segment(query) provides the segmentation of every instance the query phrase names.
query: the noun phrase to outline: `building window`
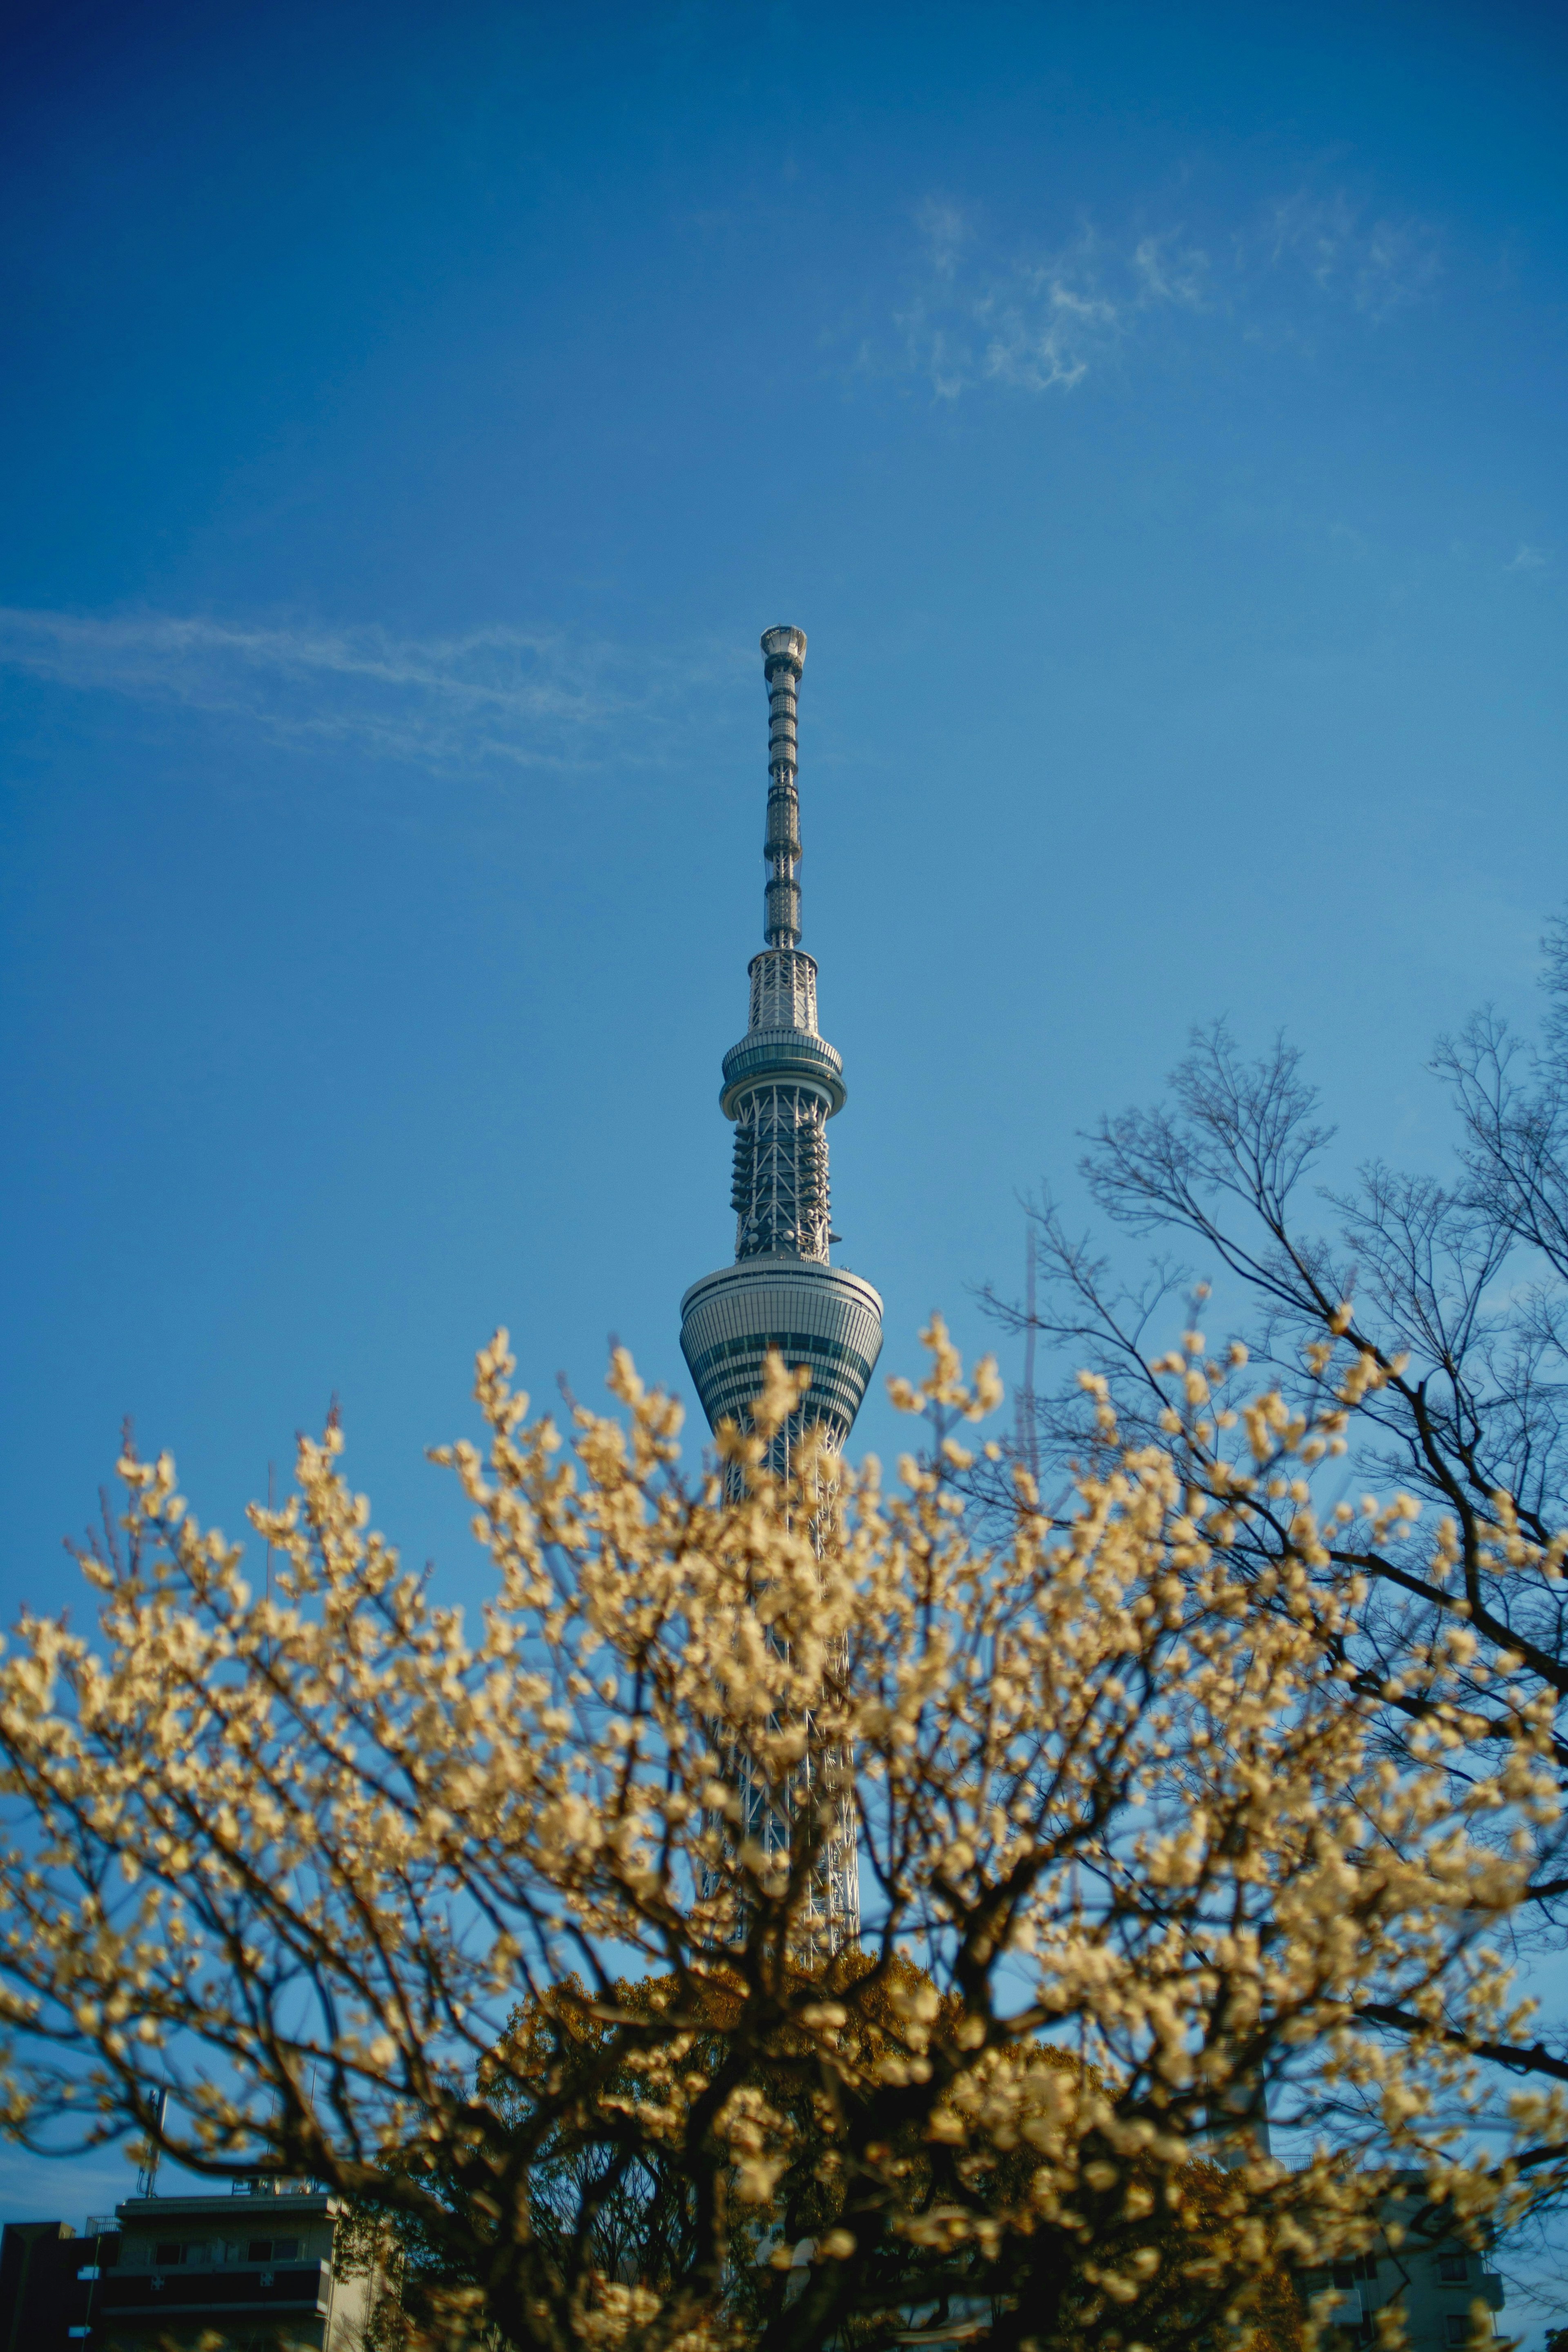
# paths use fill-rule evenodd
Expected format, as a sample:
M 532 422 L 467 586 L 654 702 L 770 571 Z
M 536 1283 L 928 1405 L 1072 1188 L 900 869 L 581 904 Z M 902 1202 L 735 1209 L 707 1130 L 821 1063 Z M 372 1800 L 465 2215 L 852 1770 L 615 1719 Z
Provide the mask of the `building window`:
M 299 2259 L 300 2239 L 296 2236 L 258 2239 L 248 2241 L 247 2258 L 251 2263 L 288 2262 Z
M 1441 2283 L 1458 2284 L 1466 2283 L 1468 2275 L 1467 2257 L 1462 2253 L 1446 2253 L 1438 2257 L 1438 2275 Z
M 1450 2312 L 1444 2319 L 1444 2338 L 1446 2346 L 1452 2347 L 1463 2347 L 1469 2342 L 1472 2323 L 1468 2315 Z

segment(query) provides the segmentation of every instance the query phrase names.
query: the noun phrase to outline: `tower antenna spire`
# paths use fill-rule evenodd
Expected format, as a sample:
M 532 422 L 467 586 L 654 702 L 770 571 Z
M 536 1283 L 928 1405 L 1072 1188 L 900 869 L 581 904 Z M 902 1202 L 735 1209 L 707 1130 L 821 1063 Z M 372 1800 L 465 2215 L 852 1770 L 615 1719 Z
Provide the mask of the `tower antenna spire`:
M 770 711 L 763 948 L 749 963 L 750 1006 L 747 1034 L 724 1055 L 721 1108 L 734 1124 L 731 1202 L 736 1217 L 734 1263 L 696 1282 L 681 1300 L 681 1348 L 711 1430 L 728 1420 L 748 1424 L 770 1351 L 811 1376 L 797 1412 L 774 1442 L 775 1466 L 782 1474 L 805 1425 L 814 1424 L 830 1451 L 843 1450 L 881 1350 L 882 1301 L 868 1281 L 831 1264 L 827 1126 L 847 1101 L 841 1056 L 817 1030 L 816 961 L 801 949 L 800 832 L 797 777 L 797 701 L 806 646 L 805 631 L 783 625 L 764 632 L 761 641 Z M 846 1797 L 839 1800 L 840 1825 L 826 1850 L 806 1942 L 820 1953 L 836 1950 L 859 1935 L 856 1832 Z M 844 1786 L 842 1759 L 809 1751 L 802 1770 Z M 763 1808 L 747 1833 L 788 1845 L 788 1827 Z
M 764 937 L 770 948 L 786 950 L 797 947 L 801 934 L 801 898 L 795 869 L 801 855 L 797 781 L 797 695 L 806 648 L 805 632 L 786 625 L 765 631 L 761 640 L 770 706 L 769 783 L 765 855 L 772 869 L 765 891 Z

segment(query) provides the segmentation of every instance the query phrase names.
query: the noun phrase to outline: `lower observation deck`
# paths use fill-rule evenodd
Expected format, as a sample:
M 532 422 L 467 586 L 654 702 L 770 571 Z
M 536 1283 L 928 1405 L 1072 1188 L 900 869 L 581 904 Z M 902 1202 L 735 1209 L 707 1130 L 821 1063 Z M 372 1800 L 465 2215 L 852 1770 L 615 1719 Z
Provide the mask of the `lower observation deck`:
M 882 1300 L 872 1286 L 847 1270 L 781 1251 L 752 1256 L 705 1276 L 689 1289 L 681 1301 L 681 1348 L 711 1429 L 727 1418 L 744 1422 L 761 1391 L 765 1358 L 775 1349 L 789 1368 L 808 1367 L 812 1380 L 800 1411 L 803 1422 L 828 1423 L 836 1445 L 845 1443 L 869 1383 L 882 1344 Z

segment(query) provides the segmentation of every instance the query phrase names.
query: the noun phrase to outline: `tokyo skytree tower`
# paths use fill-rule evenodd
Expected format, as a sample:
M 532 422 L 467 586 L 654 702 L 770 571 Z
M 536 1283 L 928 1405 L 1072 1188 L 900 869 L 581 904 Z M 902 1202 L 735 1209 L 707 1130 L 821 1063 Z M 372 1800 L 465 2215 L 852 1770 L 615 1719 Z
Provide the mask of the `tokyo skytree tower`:
M 764 632 L 761 641 L 770 707 L 769 777 L 765 838 L 764 949 L 749 963 L 750 1014 L 746 1035 L 724 1056 L 720 1107 L 735 1126 L 731 1202 L 736 1217 L 735 1262 L 695 1282 L 681 1300 L 681 1348 L 711 1429 L 728 1417 L 744 1422 L 762 1387 L 764 1358 L 776 1349 L 789 1367 L 807 1366 L 811 1382 L 784 1442 L 806 1423 L 818 1424 L 833 1451 L 847 1442 L 881 1349 L 882 1301 L 869 1283 L 831 1264 L 827 1122 L 847 1101 L 840 1055 L 817 1032 L 816 961 L 801 949 L 796 703 L 806 646 L 804 631 L 782 625 Z M 852 1818 L 846 1801 L 821 1869 L 806 1941 L 816 1951 L 832 1951 L 858 1936 L 858 1885 Z M 788 1840 L 788 1822 L 772 1813 L 760 1793 L 748 1832 L 770 1846 Z M 807 1788 L 837 1769 L 835 1757 L 808 1751 L 803 1778 Z

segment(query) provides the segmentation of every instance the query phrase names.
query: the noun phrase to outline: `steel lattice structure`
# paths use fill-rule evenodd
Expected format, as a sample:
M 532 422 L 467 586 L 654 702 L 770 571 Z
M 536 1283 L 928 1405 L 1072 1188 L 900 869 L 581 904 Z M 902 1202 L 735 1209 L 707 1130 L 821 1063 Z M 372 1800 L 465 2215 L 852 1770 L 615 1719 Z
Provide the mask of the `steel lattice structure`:
M 682 1300 L 681 1346 L 711 1429 L 726 1419 L 748 1420 L 771 1349 L 812 1376 L 801 1408 L 777 1443 L 777 1467 L 786 1468 L 794 1441 L 806 1423 L 816 1425 L 836 1452 L 847 1441 L 880 1350 L 882 1302 L 869 1284 L 832 1263 L 827 1124 L 847 1100 L 840 1056 L 817 1031 L 816 962 L 801 950 L 800 835 L 797 778 L 797 697 L 806 646 L 804 631 L 785 626 L 766 631 L 761 641 L 770 704 L 769 780 L 765 839 L 764 948 L 749 964 L 750 1004 L 747 1034 L 724 1057 L 721 1108 L 734 1123 L 731 1203 L 736 1216 L 735 1263 L 694 1283 Z M 803 1940 L 808 1956 L 820 1957 L 858 1938 L 858 1883 L 853 1815 L 846 1794 L 836 1800 L 837 1828 L 825 1849 Z M 836 1750 L 808 1744 L 791 1808 L 843 1780 L 845 1759 Z M 745 1832 L 771 1851 L 788 1844 L 791 1821 L 755 1787 L 748 1794 Z

